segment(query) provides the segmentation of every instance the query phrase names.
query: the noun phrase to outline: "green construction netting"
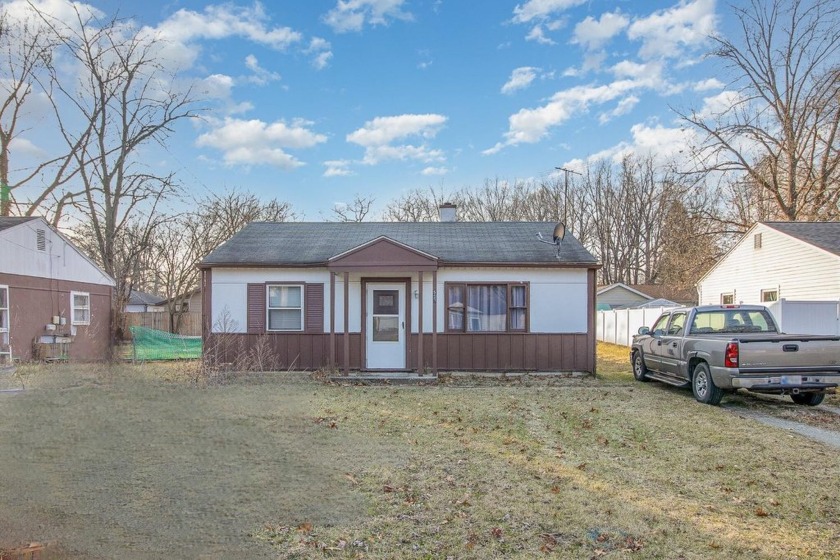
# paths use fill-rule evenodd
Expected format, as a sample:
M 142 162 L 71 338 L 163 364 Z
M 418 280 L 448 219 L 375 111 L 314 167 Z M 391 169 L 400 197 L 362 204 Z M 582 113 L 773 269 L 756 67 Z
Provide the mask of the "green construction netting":
M 132 334 L 134 349 L 134 359 L 141 360 L 161 360 L 194 359 L 200 358 L 202 353 L 202 339 L 198 336 L 185 336 L 172 334 L 167 332 L 139 326 L 131 326 L 130 330 Z

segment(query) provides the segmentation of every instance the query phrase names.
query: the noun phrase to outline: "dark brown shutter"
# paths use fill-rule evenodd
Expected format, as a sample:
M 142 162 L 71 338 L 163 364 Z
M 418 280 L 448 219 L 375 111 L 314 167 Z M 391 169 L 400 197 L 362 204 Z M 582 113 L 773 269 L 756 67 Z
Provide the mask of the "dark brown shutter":
M 266 284 L 248 284 L 247 289 L 247 332 L 250 334 L 259 334 L 265 332 L 266 328 L 265 322 L 266 320 Z
M 305 311 L 306 315 L 305 322 L 305 332 L 322 333 L 324 328 L 324 284 L 311 284 L 307 283 L 305 286 Z

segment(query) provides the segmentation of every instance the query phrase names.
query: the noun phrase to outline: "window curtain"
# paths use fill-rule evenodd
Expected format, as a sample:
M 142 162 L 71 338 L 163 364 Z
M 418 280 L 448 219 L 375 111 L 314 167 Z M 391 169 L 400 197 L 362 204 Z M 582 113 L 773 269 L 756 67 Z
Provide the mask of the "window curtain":
M 468 287 L 467 310 L 467 332 L 497 332 L 506 331 L 507 313 L 507 287 L 503 285 L 476 285 Z

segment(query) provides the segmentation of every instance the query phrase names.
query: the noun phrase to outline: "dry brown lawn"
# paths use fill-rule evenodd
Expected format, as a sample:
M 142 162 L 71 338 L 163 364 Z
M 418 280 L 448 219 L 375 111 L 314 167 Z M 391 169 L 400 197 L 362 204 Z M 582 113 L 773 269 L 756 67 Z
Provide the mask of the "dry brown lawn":
M 625 348 L 601 346 L 598 380 L 528 381 L 493 386 L 451 383 L 434 387 L 371 387 L 323 385 L 304 374 L 254 375 L 212 387 L 189 383 L 191 364 L 99 367 L 60 366 L 22 371 L 26 392 L 0 395 L 0 549 L 36 541 L 46 543 L 50 558 L 503 558 L 840 558 L 840 506 L 837 499 L 840 463 L 837 450 L 694 401 L 689 391 L 632 382 Z

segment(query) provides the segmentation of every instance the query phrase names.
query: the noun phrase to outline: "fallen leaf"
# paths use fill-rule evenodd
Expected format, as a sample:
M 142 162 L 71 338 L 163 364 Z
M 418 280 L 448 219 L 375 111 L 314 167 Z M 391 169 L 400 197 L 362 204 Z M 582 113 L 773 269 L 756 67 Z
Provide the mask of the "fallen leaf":
M 494 527 L 490 532 L 493 537 L 497 539 L 497 540 L 502 538 L 502 529 L 498 527 Z
M 311 522 L 303 522 L 297 527 L 298 531 L 302 532 L 307 533 L 311 532 L 313 526 Z
M 756 516 L 762 517 L 766 517 L 770 514 L 760 506 L 755 509 L 755 512 Z

